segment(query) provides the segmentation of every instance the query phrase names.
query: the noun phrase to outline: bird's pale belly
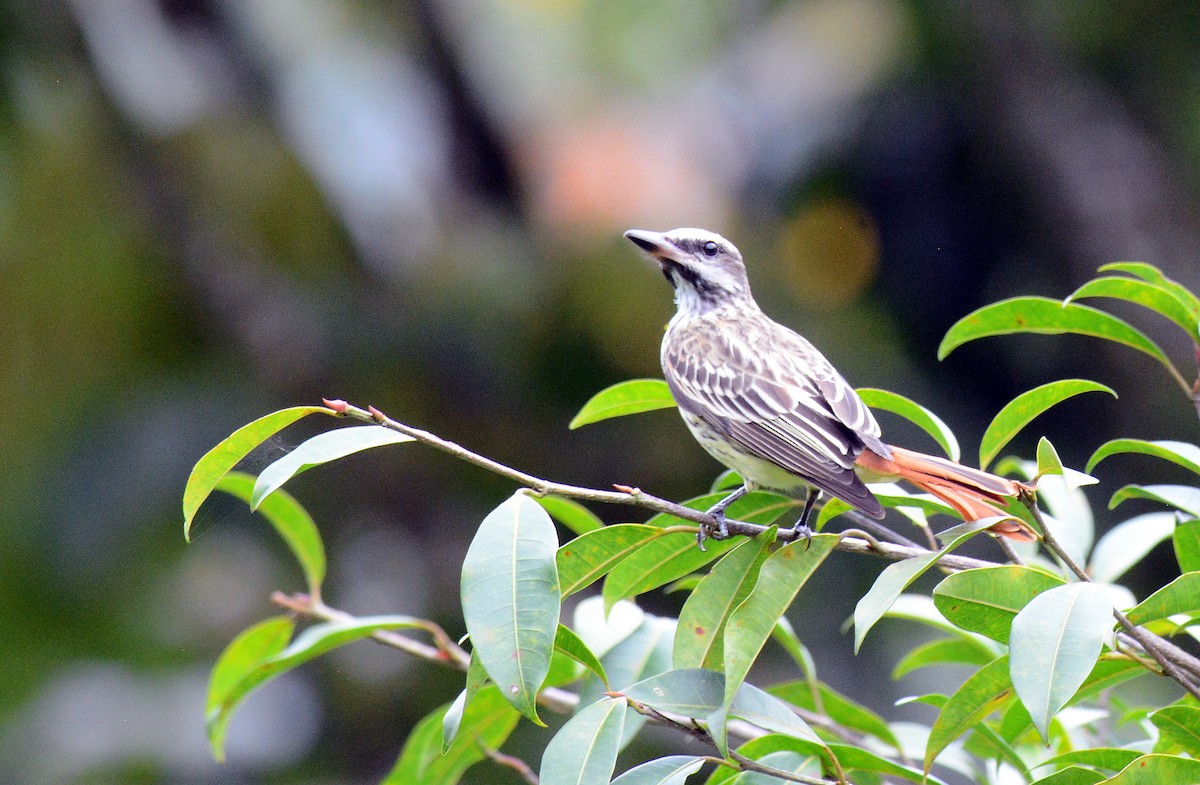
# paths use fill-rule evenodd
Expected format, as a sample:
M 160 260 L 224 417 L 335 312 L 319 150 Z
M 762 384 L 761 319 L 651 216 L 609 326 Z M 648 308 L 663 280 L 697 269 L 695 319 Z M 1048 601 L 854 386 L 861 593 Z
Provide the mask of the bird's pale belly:
M 774 463 L 739 450 L 717 434 L 702 420 L 681 410 L 682 417 L 696 439 L 705 450 L 722 464 L 738 473 L 750 488 L 775 491 L 791 497 L 804 498 L 810 486 L 801 478 L 791 473 Z

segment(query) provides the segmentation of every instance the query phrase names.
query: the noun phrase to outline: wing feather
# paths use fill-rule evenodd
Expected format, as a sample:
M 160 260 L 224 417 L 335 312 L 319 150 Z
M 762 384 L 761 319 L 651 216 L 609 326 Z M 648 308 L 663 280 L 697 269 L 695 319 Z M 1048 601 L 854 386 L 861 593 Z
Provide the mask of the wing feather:
M 699 318 L 665 337 L 662 356 L 664 373 L 679 406 L 693 416 L 699 417 L 742 449 L 767 460 L 871 514 L 882 515 L 882 508 L 852 470 L 857 456 L 865 447 L 890 458 L 889 450 L 879 439 L 880 430 L 869 409 L 820 352 L 799 335 L 759 314 L 757 318 L 743 318 L 724 323 Z

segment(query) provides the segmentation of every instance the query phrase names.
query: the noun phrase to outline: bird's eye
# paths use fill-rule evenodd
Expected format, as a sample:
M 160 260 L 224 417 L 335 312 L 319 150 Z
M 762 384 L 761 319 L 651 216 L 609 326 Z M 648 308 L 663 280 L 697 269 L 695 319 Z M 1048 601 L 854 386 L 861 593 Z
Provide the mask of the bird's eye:
M 702 247 L 705 254 L 710 257 L 714 257 L 718 254 L 719 247 L 717 243 L 713 241 L 707 241 Z

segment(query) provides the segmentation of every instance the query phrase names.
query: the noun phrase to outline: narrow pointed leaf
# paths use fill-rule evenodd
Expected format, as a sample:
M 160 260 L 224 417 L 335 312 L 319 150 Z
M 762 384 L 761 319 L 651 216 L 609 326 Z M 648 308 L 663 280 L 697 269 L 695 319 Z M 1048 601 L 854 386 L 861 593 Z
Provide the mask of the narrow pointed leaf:
M 444 715 L 442 725 L 442 753 L 446 752 L 456 737 L 461 725 L 466 708 L 474 697 L 487 681 L 487 675 L 476 653 L 472 652 L 468 667 L 465 688 L 447 709 Z
M 603 594 L 607 608 L 619 601 L 652 590 L 691 573 L 718 558 L 741 542 L 739 538 L 706 541 L 706 551 L 699 551 L 694 534 L 680 532 L 667 534 L 649 543 L 611 569 L 604 585 Z M 727 510 L 728 519 L 768 526 L 781 515 L 797 506 L 796 500 L 765 493 L 751 493 L 734 502 Z M 646 525 L 660 528 L 677 525 L 696 525 L 674 516 L 659 514 L 652 517 Z M 728 494 L 714 494 L 689 500 L 685 506 L 703 510 L 709 509 Z
M 259 623 L 242 632 L 227 646 L 219 657 L 211 673 L 205 712 L 208 722 L 208 734 L 214 757 L 218 761 L 224 761 L 224 742 L 228 721 L 217 721 L 230 701 L 239 684 L 254 672 L 263 661 L 277 654 L 285 649 L 295 626 L 295 621 L 287 617 L 274 617 Z
M 1118 439 L 1107 442 L 1095 451 L 1089 460 L 1085 470 L 1089 473 L 1104 459 L 1116 454 L 1127 453 L 1134 453 L 1150 455 L 1169 461 L 1188 469 L 1196 474 L 1200 474 L 1200 449 L 1197 445 L 1171 440 L 1148 441 L 1137 439 Z
M 675 402 L 665 381 L 657 379 L 638 379 L 619 383 L 611 386 L 593 396 L 572 420 L 568 427 L 573 430 L 585 425 L 611 418 L 661 409 L 675 407 Z
M 221 748 L 228 723 L 238 708 L 252 692 L 278 676 L 335 648 L 363 638 L 381 630 L 415 628 L 426 629 L 427 622 L 407 616 L 372 616 L 355 618 L 349 621 L 327 622 L 307 628 L 282 650 L 277 650 L 262 658 L 249 669 L 239 668 L 237 672 L 239 678 L 233 679 L 234 667 L 222 675 L 221 690 L 210 685 L 207 725 L 210 741 L 216 750 Z M 260 640 L 256 632 L 253 641 L 271 643 L 262 650 L 277 647 L 278 637 L 269 638 L 265 632 Z M 240 651 L 230 657 L 245 666 L 244 652 Z M 277 637 L 283 629 L 283 624 L 270 627 Z M 240 637 L 230 648 L 248 645 Z
M 612 690 L 621 691 L 640 681 L 670 670 L 671 646 L 675 631 L 675 620 L 648 615 L 638 629 L 601 657 Z M 586 706 L 600 698 L 605 690 L 598 679 L 587 679 L 580 691 L 580 706 Z M 629 741 L 646 720 L 642 715 L 634 714 L 625 719 L 625 742 Z
M 1113 622 L 1111 597 L 1103 587 L 1090 583 L 1076 583 L 1050 589 L 1035 597 L 1017 615 L 1012 624 L 1010 642 L 1012 683 L 1043 738 L 1047 739 L 1049 724 L 1054 716 L 1073 696 L 1093 669 Z
M 933 596 L 936 607 L 950 621 L 962 629 L 981 634 L 1001 643 L 1008 643 L 1012 618 L 1036 596 L 1044 591 L 1064 584 L 1062 579 L 1025 566 L 1010 565 L 961 571 L 948 576 L 934 589 Z
M 891 412 L 908 420 L 923 430 L 934 439 L 951 460 L 956 461 L 960 460 L 960 447 L 954 434 L 946 424 L 930 410 L 901 395 L 886 390 L 871 388 L 859 388 L 857 391 L 863 402 L 873 409 Z
M 1103 583 L 1114 582 L 1149 553 L 1158 544 L 1172 536 L 1175 526 L 1175 513 L 1161 512 L 1137 516 L 1117 525 L 1102 537 L 1093 550 L 1088 570 L 1094 580 Z
M 1108 785 L 1163 785 L 1167 783 L 1200 783 L 1200 761 L 1163 754 L 1150 754 L 1138 758 L 1112 778 L 1104 781 Z
M 548 744 L 543 754 L 539 777 L 541 785 L 608 785 L 615 766 L 616 758 L 622 739 L 627 706 L 623 700 L 605 698 L 584 708 L 563 726 Z
M 471 543 L 462 567 L 461 592 L 465 623 L 474 648 L 490 678 L 518 711 L 540 725 L 535 704 L 536 695 L 548 673 L 558 626 L 560 595 L 555 560 L 558 538 L 549 515 L 525 493 L 517 492 L 486 517 Z
M 1118 772 L 1142 756 L 1138 751 L 1130 749 L 1097 747 L 1086 749 L 1074 750 L 1060 754 L 1042 762 L 1039 766 L 1052 766 L 1068 764 L 1078 764 Z
M 1096 382 L 1080 379 L 1068 379 L 1045 384 L 1021 394 L 1004 406 L 987 427 L 980 443 L 980 467 L 985 468 L 1002 449 L 1035 418 L 1062 401 L 1085 392 L 1107 392 L 1115 398 L 1117 394 L 1110 388 Z
M 1017 333 L 1058 334 L 1071 333 L 1095 337 L 1118 342 L 1149 355 L 1168 368 L 1173 367 L 1161 348 L 1142 333 L 1116 317 L 1091 307 L 1072 303 L 1064 305 L 1058 300 L 1040 297 L 1017 297 L 986 306 L 962 318 L 948 330 L 938 350 L 938 358 L 943 359 L 959 345 L 984 337 Z
M 612 781 L 612 785 L 683 785 L 689 776 L 700 770 L 707 761 L 703 756 L 693 756 L 675 755 L 649 761 L 628 770 Z
M 1140 305 L 1156 312 L 1180 326 L 1194 341 L 1197 337 L 1197 326 L 1199 315 L 1190 311 L 1187 305 L 1172 292 L 1147 281 L 1114 276 L 1096 278 L 1082 285 L 1064 301 L 1068 303 L 1075 300 L 1094 297 L 1120 299 Z
M 1186 287 L 1167 277 L 1156 267 L 1145 263 L 1137 262 L 1119 262 L 1101 266 L 1098 271 L 1103 272 L 1115 271 L 1127 273 L 1157 286 L 1171 293 L 1183 306 L 1191 317 L 1191 327 L 1188 332 L 1197 338 L 1195 331 L 1200 323 L 1200 299 Z
M 833 549 L 839 538 L 834 535 L 817 534 L 813 537 L 810 546 L 803 541 L 796 541 L 779 549 L 763 563 L 754 589 L 729 617 L 724 634 L 724 670 L 726 677 L 724 705 L 730 704 L 766 641 L 770 636 L 777 620 L 789 606 L 799 591 Z
M 738 472 L 731 469 L 726 469 L 719 474 L 712 482 L 709 489 L 710 494 L 724 491 L 728 492 L 736 489 L 743 484 L 743 479 Z
M 585 506 L 569 498 L 553 495 L 546 495 L 535 499 L 554 519 L 565 526 L 577 535 L 581 535 L 601 528 L 605 525 L 602 520 Z
M 380 785 L 409 785 L 414 782 L 423 785 L 456 785 L 469 767 L 486 759 L 486 750 L 500 749 L 521 717 L 508 703 L 494 685 L 487 685 L 470 701 L 463 715 L 459 733 L 444 754 L 439 743 L 447 706 L 440 707 L 422 720 L 408 737 L 397 763 Z
M 1127 612 L 1127 616 L 1132 623 L 1139 625 L 1155 620 L 1167 618 L 1175 614 L 1187 614 L 1200 613 L 1200 572 L 1190 572 L 1182 575 L 1156 591 L 1135 607 Z
M 1055 475 L 1061 477 L 1067 493 L 1072 493 L 1082 486 L 1098 484 L 1099 480 L 1092 476 L 1069 468 L 1064 465 L 1052 443 L 1044 436 L 1039 439 L 1036 450 L 1037 466 L 1036 477 L 1040 478 L 1049 475 Z
M 295 476 L 315 466 L 330 462 L 370 448 L 413 441 L 412 437 L 375 425 L 342 428 L 317 435 L 304 442 L 285 456 L 266 467 L 259 476 L 254 488 L 251 500 L 252 509 L 257 508 L 262 500 Z
M 741 543 L 716 564 L 708 575 L 704 577 L 685 603 L 680 613 L 674 645 L 673 664 L 675 668 L 701 668 L 720 669 L 723 664 L 723 637 L 727 618 L 753 588 L 763 561 L 767 558 L 769 545 L 775 540 L 775 529 L 769 529 L 762 534 Z
M 1168 505 L 1195 518 L 1200 518 L 1200 487 L 1177 485 L 1126 485 L 1113 494 L 1109 503 L 1109 509 L 1114 509 L 1128 499 L 1145 499 Z
M 333 411 L 325 407 L 308 406 L 289 408 L 272 413 L 243 426 L 215 446 L 196 463 L 190 474 L 185 487 L 182 503 L 185 539 L 190 539 L 190 528 L 195 515 L 202 503 L 211 493 L 220 479 L 255 448 L 285 427 L 310 414 L 319 413 L 334 415 Z
M 883 570 L 867 594 L 862 597 L 856 605 L 853 617 L 855 632 L 855 642 L 854 649 L 857 653 L 867 633 L 883 616 L 909 585 L 931 567 L 944 555 L 950 552 L 982 530 L 995 523 L 997 519 L 989 518 L 954 527 L 959 533 L 939 551 L 893 563 Z
M 1005 655 L 994 660 L 975 673 L 950 696 L 941 708 L 932 728 L 927 742 L 924 760 L 924 770 L 928 772 L 939 754 L 952 742 L 968 730 L 972 729 L 987 716 L 1014 698 L 1013 686 L 1009 678 L 1009 657 Z
M 639 524 L 614 524 L 586 533 L 562 545 L 558 550 L 556 557 L 561 593 L 564 598 L 587 587 L 606 574 L 614 566 L 633 553 L 650 540 L 663 535 L 659 528 Z
M 257 511 L 267 519 L 287 545 L 299 563 L 305 576 L 310 596 L 319 596 L 326 569 L 325 550 L 318 530 L 312 518 L 292 496 L 282 490 L 265 499 Z M 236 496 L 248 503 L 251 497 L 255 479 L 252 475 L 231 471 L 219 480 L 214 489 Z
M 904 676 L 922 668 L 937 665 L 955 664 L 979 666 L 985 665 L 997 656 L 996 652 L 990 650 L 976 641 L 965 639 L 938 639 L 920 645 L 910 650 L 894 667 L 891 675 L 894 680 L 899 680 Z
M 1193 706 L 1177 705 L 1163 708 L 1150 715 L 1150 720 L 1160 731 L 1161 735 L 1194 757 L 1200 755 L 1200 708 Z
M 1104 775 L 1094 770 L 1075 766 L 1070 766 L 1047 777 L 1036 780 L 1032 785 L 1093 785 L 1107 779 Z
M 759 688 L 744 682 L 739 689 L 729 709 L 729 715 L 744 720 L 765 730 L 811 741 L 824 746 L 824 743 L 808 724 L 778 698 Z
M 555 649 L 561 652 L 592 672 L 603 682 L 607 683 L 607 676 L 603 666 L 598 658 L 572 630 L 564 625 L 559 624 L 555 641 Z
M 1200 520 L 1189 520 L 1177 524 L 1174 530 L 1172 539 L 1177 562 L 1181 572 L 1189 572 L 1200 571 Z

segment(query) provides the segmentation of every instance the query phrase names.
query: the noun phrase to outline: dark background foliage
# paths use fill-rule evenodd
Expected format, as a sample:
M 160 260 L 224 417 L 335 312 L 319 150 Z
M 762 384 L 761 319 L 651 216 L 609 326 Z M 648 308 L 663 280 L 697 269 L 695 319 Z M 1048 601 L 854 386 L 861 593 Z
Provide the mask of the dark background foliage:
M 256 695 L 230 729 L 230 762 L 218 768 L 204 746 L 202 706 L 207 668 L 234 633 L 270 612 L 269 591 L 302 586 L 281 545 L 236 504 L 210 502 L 184 546 L 178 501 L 190 464 L 232 429 L 272 409 L 334 396 L 369 404 L 536 474 L 597 487 L 620 481 L 679 498 L 701 492 L 717 470 L 669 411 L 568 431 L 565 424 L 591 393 L 616 380 L 657 374 L 657 341 L 673 307 L 662 279 L 620 238 L 623 229 L 696 225 L 720 231 L 743 248 L 763 307 L 812 338 L 855 384 L 893 388 L 939 411 L 963 438 L 967 458 L 992 413 L 1019 391 L 1072 374 L 1112 384 L 1123 398 L 1083 397 L 1043 420 L 1015 446 L 1028 455 L 1039 431 L 1075 466 L 1110 436 L 1195 439 L 1195 415 L 1149 359 L 1086 339 L 1025 337 L 972 344 L 938 364 L 934 351 L 944 329 L 974 307 L 1013 294 L 1065 295 L 1102 263 L 1137 258 L 1199 287 L 1200 19 L 1190 2 L 968 2 L 853 0 L 719 4 L 593 0 L 225 0 L 11 0 L 0 5 L 0 388 L 9 410 L 0 428 L 0 778 L 16 782 L 370 782 L 387 770 L 412 722 L 455 693 L 458 678 L 364 643 L 339 652 Z M 355 613 L 398 612 L 437 618 L 458 636 L 457 569 L 475 525 L 512 489 L 496 479 L 419 448 L 379 451 L 306 474 L 292 489 L 316 516 L 331 550 L 330 602 Z M 921 688 L 885 678 L 912 630 L 885 623 L 857 659 L 838 629 L 878 567 L 840 554 L 792 612 L 827 680 L 898 718 L 891 701 Z M 1107 491 L 1146 466 L 1123 458 L 1101 468 Z M 1131 581 L 1157 586 L 1174 564 L 1163 557 Z M 1137 321 L 1186 363 L 1169 330 Z M 931 446 L 887 419 L 893 441 Z M 259 466 L 304 438 L 289 430 Z M 649 608 L 676 613 L 672 598 L 648 598 Z

